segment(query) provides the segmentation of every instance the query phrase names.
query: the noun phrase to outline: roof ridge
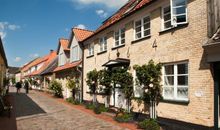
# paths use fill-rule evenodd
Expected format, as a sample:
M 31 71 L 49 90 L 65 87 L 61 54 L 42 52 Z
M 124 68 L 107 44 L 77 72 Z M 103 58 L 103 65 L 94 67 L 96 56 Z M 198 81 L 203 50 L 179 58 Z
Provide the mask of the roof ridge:
M 92 32 L 96 32 L 91 30 L 79 28 L 75 27 L 74 27 L 71 29 L 76 29 L 85 31 Z
M 59 40 L 70 40 L 67 38 L 59 38 Z

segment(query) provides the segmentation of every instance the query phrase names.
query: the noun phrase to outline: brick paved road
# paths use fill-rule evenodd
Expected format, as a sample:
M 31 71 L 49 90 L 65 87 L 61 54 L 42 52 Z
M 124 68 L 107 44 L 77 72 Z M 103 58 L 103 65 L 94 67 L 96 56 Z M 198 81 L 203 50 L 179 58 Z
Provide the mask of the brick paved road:
M 18 130 L 121 130 L 125 129 L 120 127 L 110 123 L 94 117 L 86 113 L 85 113 L 73 108 L 71 108 L 60 103 L 53 99 L 49 98 L 45 96 L 39 95 L 39 93 L 32 91 L 27 95 L 23 93 L 17 94 L 12 92 L 16 91 L 13 89 L 15 88 L 11 89 L 12 93 L 15 98 L 17 127 Z

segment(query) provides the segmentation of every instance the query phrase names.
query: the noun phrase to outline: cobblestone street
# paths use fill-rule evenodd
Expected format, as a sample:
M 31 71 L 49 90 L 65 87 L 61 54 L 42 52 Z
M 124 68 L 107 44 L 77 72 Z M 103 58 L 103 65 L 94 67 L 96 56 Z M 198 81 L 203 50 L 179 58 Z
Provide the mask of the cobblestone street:
M 15 108 L 17 128 L 19 130 L 120 130 L 124 129 L 120 127 L 105 121 L 92 116 L 79 110 L 70 107 L 44 95 L 39 94 L 39 92 L 32 91 L 27 95 L 22 91 L 21 93 L 17 94 L 16 95 L 15 90 L 14 88 L 10 88 L 11 94 L 14 96 L 15 102 L 13 107 Z

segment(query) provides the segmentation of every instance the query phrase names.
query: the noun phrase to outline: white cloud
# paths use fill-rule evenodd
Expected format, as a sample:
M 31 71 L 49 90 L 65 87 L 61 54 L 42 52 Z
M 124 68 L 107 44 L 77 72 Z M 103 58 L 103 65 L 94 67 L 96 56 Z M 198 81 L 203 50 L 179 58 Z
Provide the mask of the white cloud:
M 33 54 L 30 54 L 29 57 L 34 58 L 40 57 L 39 56 L 39 54 L 37 53 Z
M 96 10 L 96 14 L 103 18 L 106 18 L 108 14 L 108 13 L 101 9 L 100 10 Z
M 8 25 L 8 27 L 11 31 L 12 30 L 20 29 L 20 26 L 16 25 Z
M 86 5 L 93 4 L 100 4 L 104 5 L 109 8 L 118 8 L 125 4 L 128 0 L 72 0 L 70 1 L 75 2 Z
M 7 32 L 8 30 L 12 30 L 13 31 L 21 28 L 19 25 L 11 24 L 8 22 L 0 22 L 0 35 L 3 40 L 6 36 L 7 34 Z
M 21 57 L 17 57 L 13 60 L 16 62 L 20 62 L 21 61 Z
M 76 28 L 85 29 L 86 29 L 86 26 L 82 24 L 80 24 L 76 26 Z

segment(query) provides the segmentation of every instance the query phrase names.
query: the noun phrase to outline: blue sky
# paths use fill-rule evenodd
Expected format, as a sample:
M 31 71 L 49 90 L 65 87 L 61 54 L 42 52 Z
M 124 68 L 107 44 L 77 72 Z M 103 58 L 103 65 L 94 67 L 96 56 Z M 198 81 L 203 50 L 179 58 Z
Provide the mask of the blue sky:
M 113 13 L 128 0 L 0 0 L 0 36 L 2 37 L 5 50 L 9 65 L 12 66 L 21 66 L 34 58 L 48 54 L 51 49 L 57 49 L 58 39 L 62 37 L 69 38 L 70 34 L 70 29 L 77 26 L 81 28 L 85 28 L 91 30 L 95 30 L 101 23 L 103 21 Z

